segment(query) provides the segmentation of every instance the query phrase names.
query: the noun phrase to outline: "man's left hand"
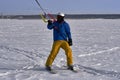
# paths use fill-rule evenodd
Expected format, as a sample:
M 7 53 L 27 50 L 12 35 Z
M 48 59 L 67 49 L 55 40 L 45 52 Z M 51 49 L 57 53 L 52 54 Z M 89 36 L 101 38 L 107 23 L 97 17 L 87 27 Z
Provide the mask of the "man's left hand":
M 73 45 L 72 40 L 73 39 L 69 39 L 68 42 L 69 46 L 72 46 Z

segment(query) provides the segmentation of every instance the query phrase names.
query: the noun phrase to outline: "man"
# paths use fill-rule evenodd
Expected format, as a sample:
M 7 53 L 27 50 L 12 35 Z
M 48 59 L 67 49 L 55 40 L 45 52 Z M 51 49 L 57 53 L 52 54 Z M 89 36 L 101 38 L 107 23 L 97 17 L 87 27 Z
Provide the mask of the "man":
M 65 50 L 66 57 L 67 59 L 67 63 L 68 69 L 73 70 L 73 64 L 72 51 L 70 47 L 71 45 L 72 47 L 72 40 L 69 24 L 65 21 L 64 20 L 64 16 L 66 16 L 62 13 L 58 13 L 57 17 L 57 21 L 52 22 L 51 20 L 48 20 L 48 23 L 47 28 L 51 30 L 52 28 L 53 30 L 53 36 L 54 40 L 51 52 L 50 53 L 45 65 L 47 70 L 50 70 L 48 71 L 52 70 L 51 67 L 54 60 L 59 51 L 60 47 L 61 48 L 64 50 Z

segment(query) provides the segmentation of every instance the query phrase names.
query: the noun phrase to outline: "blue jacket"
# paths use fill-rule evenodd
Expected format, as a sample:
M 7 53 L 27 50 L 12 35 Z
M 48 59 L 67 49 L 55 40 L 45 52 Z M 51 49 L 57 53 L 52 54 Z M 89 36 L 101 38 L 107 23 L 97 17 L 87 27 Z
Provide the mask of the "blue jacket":
M 66 40 L 67 42 L 68 39 L 72 39 L 71 36 L 70 28 L 68 23 L 64 21 L 61 23 L 59 23 L 57 21 L 53 22 L 51 25 L 47 25 L 47 28 L 51 30 L 52 28 L 53 30 L 53 35 L 54 41 L 59 40 Z

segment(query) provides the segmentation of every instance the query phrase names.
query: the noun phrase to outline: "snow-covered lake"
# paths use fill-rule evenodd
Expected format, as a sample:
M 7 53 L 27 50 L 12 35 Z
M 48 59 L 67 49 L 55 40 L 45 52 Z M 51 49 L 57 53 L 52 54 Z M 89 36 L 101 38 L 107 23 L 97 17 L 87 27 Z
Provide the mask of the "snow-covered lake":
M 120 19 L 92 19 L 70 20 L 66 20 L 70 25 L 72 34 L 73 42 L 73 46 L 72 46 L 74 62 L 75 66 L 79 71 L 78 73 L 74 73 L 70 71 L 60 69 L 64 66 L 66 66 L 66 58 L 63 50 L 61 49 L 53 64 L 54 68 L 57 70 L 57 74 L 51 74 L 46 71 L 45 72 L 44 65 L 46 60 L 48 56 L 51 49 L 52 43 L 53 42 L 52 31 L 48 30 L 46 26 L 47 25 L 45 22 L 44 24 L 42 20 L 26 20 L 6 19 L 0 19 L 0 80 L 120 80 Z

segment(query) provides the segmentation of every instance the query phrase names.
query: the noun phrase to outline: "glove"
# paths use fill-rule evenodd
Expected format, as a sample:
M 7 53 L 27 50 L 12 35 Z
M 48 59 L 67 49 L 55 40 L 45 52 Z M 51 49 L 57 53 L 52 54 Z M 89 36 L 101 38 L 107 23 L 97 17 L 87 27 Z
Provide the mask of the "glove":
M 52 21 L 50 20 L 48 20 L 48 25 L 51 25 L 52 23 Z
M 73 39 L 69 39 L 68 42 L 69 46 L 72 46 L 73 45 L 72 40 Z

